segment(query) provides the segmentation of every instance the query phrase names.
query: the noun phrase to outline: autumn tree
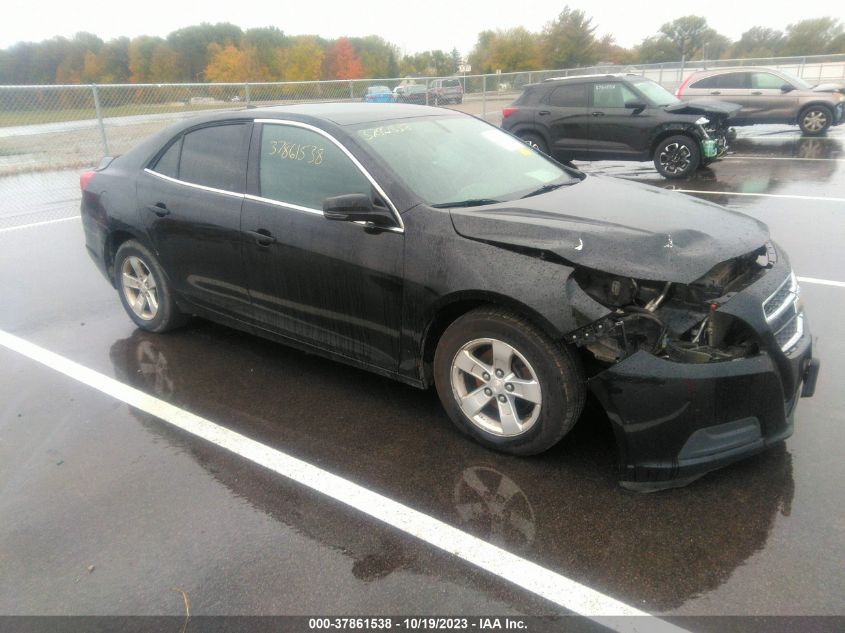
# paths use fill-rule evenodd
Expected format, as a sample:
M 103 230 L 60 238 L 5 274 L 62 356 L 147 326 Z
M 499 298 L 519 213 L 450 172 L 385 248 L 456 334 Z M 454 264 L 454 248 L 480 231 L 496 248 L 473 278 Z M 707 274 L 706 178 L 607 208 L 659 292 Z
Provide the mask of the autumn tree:
M 205 69 L 209 62 L 209 44 L 216 44 L 222 47 L 231 41 L 236 47 L 240 45 L 242 34 L 241 28 L 229 23 L 220 23 L 216 24 L 203 23 L 181 29 L 170 33 L 167 37 L 168 46 L 178 55 L 178 73 L 183 81 L 198 81 L 203 79 Z
M 289 47 L 277 50 L 277 64 L 285 81 L 304 81 L 320 79 L 325 53 L 317 38 L 313 36 L 297 36 L 292 39 L 292 43 Z
M 131 40 L 129 44 L 128 55 L 128 62 L 130 74 L 129 82 L 136 83 L 146 83 L 152 81 L 151 68 L 153 54 L 157 46 L 165 43 L 162 38 L 146 36 L 139 36 Z
M 566 68 L 590 64 L 596 61 L 596 39 L 594 35 L 597 27 L 592 21 L 582 10 L 573 10 L 566 6 L 562 12 L 545 26 L 540 39 L 540 58 L 543 65 L 547 68 Z
M 151 58 L 149 69 L 150 80 L 159 83 L 169 83 L 178 82 L 183 75 L 183 66 L 181 62 L 180 55 L 165 42 L 161 42 L 155 46 Z
M 364 74 L 363 67 L 360 60 L 349 41 L 347 37 L 340 37 L 328 50 L 326 56 L 327 69 L 330 78 L 341 79 L 356 79 L 363 78 Z
M 500 69 L 505 72 L 536 69 L 539 65 L 539 49 L 536 36 L 523 27 L 517 27 L 507 30 L 488 31 L 483 33 L 470 57 L 470 63 L 477 72 L 487 73 Z

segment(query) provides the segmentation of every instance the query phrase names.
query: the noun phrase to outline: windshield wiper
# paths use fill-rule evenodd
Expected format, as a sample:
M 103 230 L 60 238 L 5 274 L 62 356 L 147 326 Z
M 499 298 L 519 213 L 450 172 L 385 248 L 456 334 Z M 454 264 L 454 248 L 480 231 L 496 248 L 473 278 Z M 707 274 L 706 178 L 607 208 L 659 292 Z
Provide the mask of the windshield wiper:
M 503 201 L 499 200 L 486 198 L 481 198 L 477 199 L 469 199 L 460 201 L 434 204 L 430 206 L 437 208 L 468 207 L 480 206 L 500 203 Z
M 561 187 L 569 185 L 574 184 L 575 180 L 574 179 L 559 183 L 554 183 L 546 184 L 535 190 L 529 193 L 522 196 L 522 199 L 546 193 L 557 189 Z

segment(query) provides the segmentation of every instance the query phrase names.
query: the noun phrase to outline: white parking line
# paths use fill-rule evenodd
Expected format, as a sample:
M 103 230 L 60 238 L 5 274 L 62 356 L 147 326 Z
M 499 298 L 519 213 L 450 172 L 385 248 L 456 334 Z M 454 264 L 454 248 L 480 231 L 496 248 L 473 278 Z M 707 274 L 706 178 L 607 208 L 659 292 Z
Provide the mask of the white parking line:
M 8 232 L 42 226 L 73 220 L 78 220 L 81 216 L 78 215 L 69 217 L 27 224 L 4 228 L 0 228 L 0 233 Z
M 719 191 L 696 190 L 680 189 L 666 189 L 669 190 L 684 193 L 692 193 L 710 195 L 744 196 L 761 197 L 780 198 L 791 199 L 814 200 L 836 202 L 845 202 L 845 198 L 833 197 L 812 196 L 788 194 L 749 193 L 745 192 Z
M 821 279 L 817 278 L 805 277 L 796 277 L 800 282 L 805 283 L 823 285 L 845 288 L 845 282 L 839 281 Z
M 841 158 L 815 158 L 793 157 L 778 157 L 756 156 L 734 155 L 730 155 L 723 158 L 724 159 L 758 160 L 769 160 L 792 161 L 834 161 L 845 162 L 845 159 Z
M 614 599 L 571 579 L 511 553 L 427 515 L 304 461 L 272 448 L 150 395 L 7 332 L 0 330 L 0 345 L 12 350 L 99 391 L 251 461 L 353 508 L 537 595 L 553 602 L 568 610 L 591 619 L 613 630 L 626 633 L 687 633 L 683 629 Z

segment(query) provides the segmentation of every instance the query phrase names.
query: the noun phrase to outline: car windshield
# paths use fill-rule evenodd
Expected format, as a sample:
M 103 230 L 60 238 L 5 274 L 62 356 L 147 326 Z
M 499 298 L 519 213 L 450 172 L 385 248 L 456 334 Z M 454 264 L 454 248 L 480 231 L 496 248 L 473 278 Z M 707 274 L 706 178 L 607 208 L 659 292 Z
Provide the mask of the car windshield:
M 812 88 L 812 85 L 802 79 L 787 72 L 781 71 L 779 70 L 780 75 L 790 82 L 796 88 L 804 90 L 808 90 Z
M 357 129 L 357 136 L 417 195 L 429 204 L 448 206 L 453 203 L 471 206 L 515 199 L 551 184 L 571 184 L 579 180 L 547 158 L 508 134 L 486 123 L 467 116 L 438 116 L 424 118 L 366 124 Z
M 368 94 L 374 94 L 389 93 L 390 91 L 388 87 L 384 86 L 376 86 L 368 88 Z
M 645 95 L 652 105 L 660 107 L 678 103 L 681 101 L 671 93 L 656 82 L 646 80 L 634 82 L 634 86 Z

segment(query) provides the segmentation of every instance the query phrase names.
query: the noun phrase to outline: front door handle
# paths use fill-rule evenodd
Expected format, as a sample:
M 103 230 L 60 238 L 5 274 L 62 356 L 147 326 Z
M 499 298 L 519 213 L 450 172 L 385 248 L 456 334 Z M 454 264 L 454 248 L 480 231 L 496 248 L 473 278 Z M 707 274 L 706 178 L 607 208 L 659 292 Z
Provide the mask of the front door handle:
M 604 116 L 605 114 L 605 113 L 600 111 L 596 111 L 591 113 L 591 116 L 595 117 Z
M 549 115 L 550 113 L 550 111 L 546 110 L 542 110 L 538 112 L 538 115 Z
M 720 95 L 721 93 L 721 91 L 711 91 L 710 94 L 713 95 Z
M 258 229 L 254 231 L 247 231 L 247 233 L 253 237 L 259 246 L 269 246 L 277 242 L 277 241 L 269 231 L 265 229 Z
M 760 91 L 752 91 L 751 94 L 757 96 L 764 94 Z
M 157 216 L 162 218 L 170 214 L 170 211 L 167 207 L 164 202 L 159 202 L 147 206 L 147 209 L 152 212 Z

